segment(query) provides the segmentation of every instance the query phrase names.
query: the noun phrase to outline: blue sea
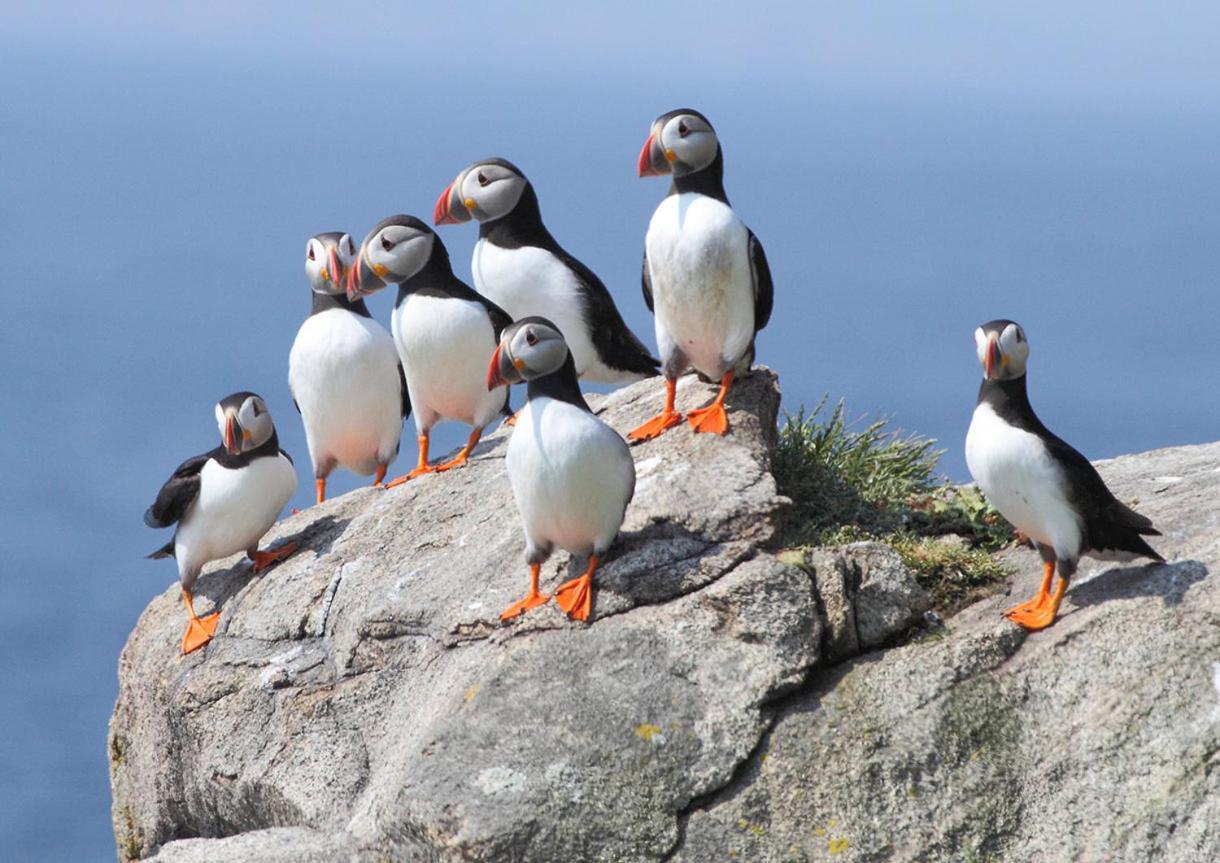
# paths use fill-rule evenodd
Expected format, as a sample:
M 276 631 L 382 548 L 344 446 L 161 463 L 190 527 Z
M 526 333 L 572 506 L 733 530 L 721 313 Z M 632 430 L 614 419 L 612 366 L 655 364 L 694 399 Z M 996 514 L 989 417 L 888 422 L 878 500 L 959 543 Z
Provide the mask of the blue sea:
M 175 581 L 174 564 L 142 559 L 167 538 L 142 526 L 141 514 L 178 461 L 216 445 L 214 401 L 239 388 L 264 394 L 300 470 L 299 507 L 311 494 L 307 452 L 286 384 L 288 349 L 310 305 L 302 261 L 307 236 L 328 229 L 362 234 L 390 212 L 429 215 L 437 194 L 467 162 L 493 154 L 513 159 L 534 181 L 546 220 L 561 243 L 603 277 L 631 326 L 652 345 L 652 324 L 638 287 L 643 234 L 665 183 L 635 178 L 636 156 L 655 115 L 685 103 L 703 110 L 721 133 L 730 200 L 766 246 L 776 285 L 775 317 L 759 341 L 759 360 L 780 371 L 786 410 L 843 398 L 850 414 L 937 439 L 947 476 L 966 479 L 961 449 L 980 377 L 971 333 L 979 322 L 1002 316 L 1022 321 L 1031 341 L 1031 398 L 1046 424 L 1092 457 L 1220 438 L 1218 323 L 1220 319 L 1220 63 L 1214 50 L 1218 14 L 1208 5 L 1155 13 L 1125 4 L 1000 4 L 988 13 L 939 4 L 779 5 L 747 15 L 738 4 L 677 3 L 673 7 L 467 4 L 423 9 L 274 4 L 183 9 L 143 2 L 89 10 L 55 3 L 5 11 L 0 28 L 0 222 L 3 244 L 0 506 L 4 569 L 0 585 L 0 855 L 9 860 L 113 860 L 105 741 L 120 649 L 145 604 Z M 441 229 L 460 274 L 467 278 L 474 227 Z M 437 453 L 462 441 L 465 428 L 441 433 Z M 387 324 L 392 294 L 369 303 Z M 332 494 L 355 487 L 355 477 L 335 475 Z M 401 467 L 415 457 L 409 428 Z

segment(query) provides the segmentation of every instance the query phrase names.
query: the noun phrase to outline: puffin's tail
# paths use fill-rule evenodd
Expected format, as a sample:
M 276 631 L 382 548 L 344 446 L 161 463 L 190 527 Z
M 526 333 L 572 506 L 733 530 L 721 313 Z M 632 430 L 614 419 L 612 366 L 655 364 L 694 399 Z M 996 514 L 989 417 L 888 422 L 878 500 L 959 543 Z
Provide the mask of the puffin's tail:
M 174 547 L 176 542 L 172 538 L 166 545 L 147 555 L 147 559 L 161 559 L 175 556 Z

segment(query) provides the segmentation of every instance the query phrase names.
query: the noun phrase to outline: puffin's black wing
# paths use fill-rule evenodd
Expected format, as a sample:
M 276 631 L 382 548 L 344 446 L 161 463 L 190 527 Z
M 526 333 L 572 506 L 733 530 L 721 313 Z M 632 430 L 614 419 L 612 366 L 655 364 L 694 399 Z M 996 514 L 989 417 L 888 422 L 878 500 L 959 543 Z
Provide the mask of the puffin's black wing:
M 654 312 L 650 275 L 646 251 L 643 256 L 641 282 L 643 295 L 646 305 L 650 312 Z
M 768 322 L 773 309 L 773 284 L 768 262 L 761 244 L 755 234 L 748 229 L 748 249 L 752 272 L 755 303 L 754 327 L 756 333 L 764 328 Z
M 511 325 L 513 321 L 512 317 L 500 307 L 489 299 L 476 292 L 474 293 L 487 310 L 493 326 L 494 336 L 498 344 L 500 337 L 504 329 Z
M 1083 517 L 1087 548 L 1098 551 L 1125 551 L 1163 562 L 1163 557 L 1141 537 L 1160 535 L 1148 518 L 1132 510 L 1115 497 L 1090 461 L 1060 438 L 1049 433 L 1043 441 L 1053 459 L 1062 466 L 1067 484 L 1066 494 L 1069 502 Z
M 402 416 L 404 420 L 410 416 L 411 410 L 411 406 L 404 368 L 400 361 L 397 367 L 400 380 L 400 387 Z
M 200 473 L 204 465 L 216 454 L 216 450 L 188 459 L 179 466 L 161 488 L 154 502 L 145 512 L 144 521 L 147 526 L 158 529 L 168 527 L 179 522 L 198 495 L 201 483 Z
M 595 349 L 604 364 L 610 368 L 649 376 L 657 374 L 660 364 L 627 326 L 604 283 L 587 266 L 557 246 L 553 252 L 581 283 L 585 302 L 585 316 Z M 651 309 L 650 293 L 648 300 Z

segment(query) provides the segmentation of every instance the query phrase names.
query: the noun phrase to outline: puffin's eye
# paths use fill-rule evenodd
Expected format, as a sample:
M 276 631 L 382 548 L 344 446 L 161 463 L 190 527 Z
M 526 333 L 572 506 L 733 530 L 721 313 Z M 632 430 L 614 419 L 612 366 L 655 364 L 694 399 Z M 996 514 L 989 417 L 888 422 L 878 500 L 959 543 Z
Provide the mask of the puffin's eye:
M 349 255 L 354 255 L 355 253 L 354 243 L 349 236 L 347 239 L 347 251 Z
M 487 177 L 481 171 L 477 176 L 477 181 L 481 187 L 485 187 L 489 181 Z
M 256 401 L 252 403 L 253 416 L 257 417 L 260 416 L 262 412 L 260 409 L 259 403 Z
M 381 238 L 381 245 L 383 249 L 388 252 L 393 249 L 396 243 L 390 240 L 387 236 L 383 234 Z
M 307 246 L 307 256 L 308 260 L 313 261 L 315 260 L 315 252 L 312 243 Z
M 684 121 L 680 121 L 678 130 L 680 138 L 685 138 L 689 133 L 689 129 Z
M 536 335 L 531 331 L 526 331 L 526 341 L 529 346 L 533 346 L 537 343 L 538 339 Z

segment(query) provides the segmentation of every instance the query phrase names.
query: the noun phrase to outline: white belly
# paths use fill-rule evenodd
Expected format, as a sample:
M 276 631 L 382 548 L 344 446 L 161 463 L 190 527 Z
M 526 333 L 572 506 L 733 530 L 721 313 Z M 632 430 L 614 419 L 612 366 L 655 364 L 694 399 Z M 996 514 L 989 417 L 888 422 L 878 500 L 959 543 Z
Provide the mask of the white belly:
M 291 462 L 281 454 L 274 457 L 260 457 L 243 468 L 229 469 L 210 459 L 201 470 L 199 495 L 180 522 L 175 537 L 175 554 L 184 582 L 189 582 L 207 562 L 253 548 L 274 523 L 297 489 L 296 472 Z
M 988 404 L 980 404 L 975 410 L 966 440 L 966 459 L 971 474 L 990 503 L 1016 528 L 1038 543 L 1053 548 L 1060 559 L 1076 560 L 1082 552 L 1082 527 L 1078 516 L 1064 496 L 1064 479 L 1060 467 L 1050 456 L 1040 438 L 1003 422 Z
M 564 402 L 543 397 L 529 400 L 518 417 L 506 454 L 508 473 L 527 539 L 536 546 L 554 544 L 574 554 L 601 553 L 608 549 L 617 534 L 634 489 L 635 475 L 633 459 L 624 440 L 615 431 L 591 414 Z
M 682 351 L 697 370 L 715 379 L 733 367 L 747 350 L 754 334 L 753 278 L 749 260 L 747 229 L 726 204 L 702 195 L 687 193 L 667 197 L 655 211 L 645 239 L 659 347 L 664 354 L 669 343 Z
M 484 427 L 493 420 L 502 408 L 507 397 L 507 388 L 487 389 L 488 365 L 496 347 L 493 328 L 485 308 L 479 302 L 412 294 L 395 309 L 392 321 L 395 341 L 403 364 L 417 427 L 422 434 L 442 419 L 456 420 L 478 427 Z
M 316 475 L 321 475 L 336 463 L 361 475 L 373 474 L 378 465 L 394 461 L 402 426 L 401 384 L 398 372 L 398 355 L 391 335 L 377 322 L 337 308 L 309 317 L 300 328 L 289 357 L 289 386 L 302 414 L 308 447 Z
M 626 374 L 610 369 L 601 362 L 591 338 L 590 325 L 586 318 L 581 284 L 573 272 L 549 251 L 529 246 L 506 250 L 481 239 L 475 245 L 472 260 L 472 271 L 476 289 L 501 307 L 515 320 L 529 316 L 543 316 L 556 324 L 569 346 L 579 376 L 588 381 L 612 383 L 638 379 L 639 375 Z

